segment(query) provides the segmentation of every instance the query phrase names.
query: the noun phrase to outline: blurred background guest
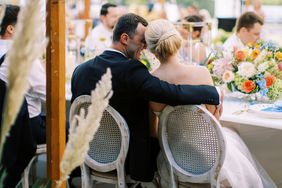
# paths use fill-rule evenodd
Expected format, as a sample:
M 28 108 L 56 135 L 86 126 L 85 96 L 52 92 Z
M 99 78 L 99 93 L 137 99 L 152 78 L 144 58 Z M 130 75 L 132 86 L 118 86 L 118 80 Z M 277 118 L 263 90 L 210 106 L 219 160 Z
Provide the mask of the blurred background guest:
M 85 47 L 90 50 L 95 50 L 96 55 L 102 52 L 111 45 L 112 39 L 112 32 L 115 25 L 119 17 L 119 9 L 116 4 L 107 3 L 102 5 L 100 12 L 100 19 L 101 23 L 99 24 L 90 32 L 85 41 Z
M 249 43 L 255 43 L 260 37 L 261 32 L 264 22 L 262 18 L 255 13 L 253 12 L 246 12 L 240 16 L 236 26 L 236 33 L 234 33 L 231 37 L 227 39 L 223 45 L 223 49 L 229 51 L 233 51 L 233 50 L 238 48 L 242 48 L 248 44 Z
M 194 26 L 193 28 L 193 32 L 191 33 L 186 29 L 181 27 L 180 32 L 183 39 L 182 46 L 180 50 L 179 54 L 182 60 L 186 63 L 190 60 L 191 62 L 191 59 L 193 63 L 202 64 L 206 58 L 206 45 L 203 43 L 201 38 L 202 34 L 203 26 Z M 198 15 L 192 15 L 184 18 L 184 22 L 190 22 L 204 24 L 203 19 Z M 189 35 L 192 35 L 192 46 L 189 45 Z M 190 48 L 192 48 L 192 56 L 190 59 L 189 56 Z

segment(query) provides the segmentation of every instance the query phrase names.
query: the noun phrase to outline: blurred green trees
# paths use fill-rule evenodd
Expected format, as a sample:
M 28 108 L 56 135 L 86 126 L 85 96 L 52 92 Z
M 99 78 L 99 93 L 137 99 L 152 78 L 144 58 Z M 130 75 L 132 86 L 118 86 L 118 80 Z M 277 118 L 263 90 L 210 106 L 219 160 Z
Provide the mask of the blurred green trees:
M 265 5 L 282 5 L 282 0 L 262 0 L 262 3 Z

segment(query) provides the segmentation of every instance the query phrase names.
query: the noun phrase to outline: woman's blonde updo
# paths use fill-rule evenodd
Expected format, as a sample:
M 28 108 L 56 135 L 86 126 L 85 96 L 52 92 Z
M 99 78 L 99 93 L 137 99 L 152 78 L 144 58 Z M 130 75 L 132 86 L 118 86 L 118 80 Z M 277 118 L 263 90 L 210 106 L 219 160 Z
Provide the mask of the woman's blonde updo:
M 155 54 L 158 59 L 162 62 L 166 60 L 169 56 L 173 55 L 178 51 L 181 46 L 181 37 L 177 30 L 175 28 L 173 24 L 166 20 L 162 19 L 158 19 L 151 22 L 149 24 L 145 33 L 145 37 L 148 49 L 153 53 Z

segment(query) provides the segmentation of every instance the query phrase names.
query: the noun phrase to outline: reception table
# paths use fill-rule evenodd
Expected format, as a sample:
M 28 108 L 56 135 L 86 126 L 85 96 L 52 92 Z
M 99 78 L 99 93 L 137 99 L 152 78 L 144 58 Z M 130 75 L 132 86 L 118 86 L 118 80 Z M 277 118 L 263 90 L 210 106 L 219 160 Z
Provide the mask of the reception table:
M 223 104 L 223 113 L 221 119 L 220 119 L 222 126 L 234 128 L 240 135 L 245 142 L 252 154 L 256 158 L 278 186 L 282 188 L 282 113 L 280 118 L 273 119 L 268 117 L 262 116 L 254 112 L 250 112 L 248 109 L 248 103 L 238 100 L 226 99 Z

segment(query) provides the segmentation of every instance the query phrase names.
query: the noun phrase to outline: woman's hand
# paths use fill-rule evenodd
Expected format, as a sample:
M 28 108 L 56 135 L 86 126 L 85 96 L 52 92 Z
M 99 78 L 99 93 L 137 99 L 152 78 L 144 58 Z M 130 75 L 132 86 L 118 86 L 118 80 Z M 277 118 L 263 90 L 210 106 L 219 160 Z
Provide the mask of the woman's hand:
M 211 112 L 215 117 L 215 118 L 219 120 L 220 116 L 222 115 L 223 109 L 223 103 L 224 95 L 224 91 L 221 90 L 221 94 L 220 103 L 219 105 L 206 105 L 207 111 L 208 109 L 210 113 Z
M 216 105 L 206 105 L 206 107 L 209 112 L 215 116 L 215 118 L 219 120 L 220 117 L 222 112 L 222 106 L 220 105 L 214 106 Z

